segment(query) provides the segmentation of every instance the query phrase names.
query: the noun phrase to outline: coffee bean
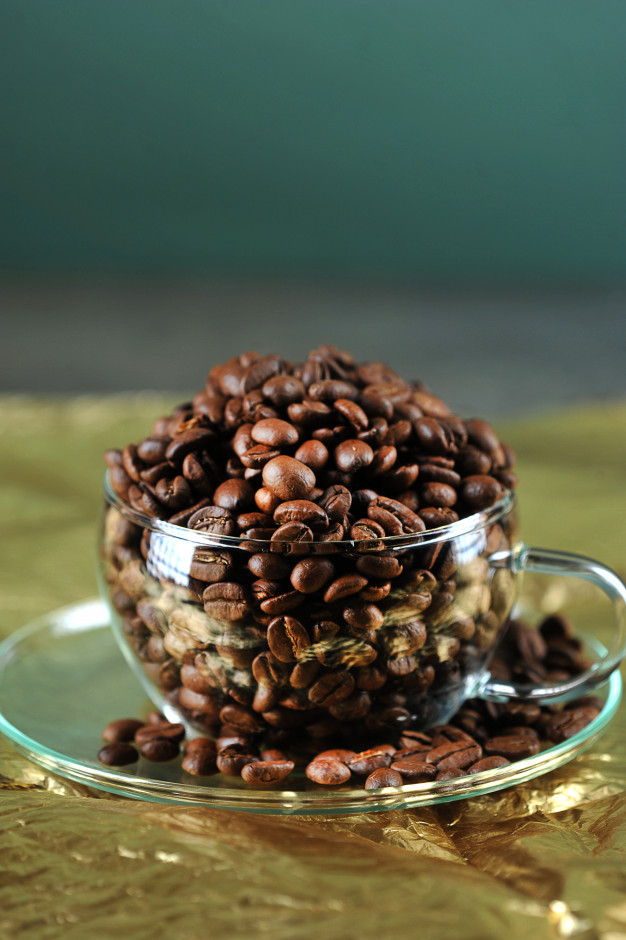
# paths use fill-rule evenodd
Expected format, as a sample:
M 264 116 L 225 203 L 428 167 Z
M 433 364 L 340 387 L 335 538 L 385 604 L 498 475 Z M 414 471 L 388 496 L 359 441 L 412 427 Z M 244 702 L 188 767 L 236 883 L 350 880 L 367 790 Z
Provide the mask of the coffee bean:
M 233 557 L 230 552 L 217 550 L 209 548 L 196 548 L 189 566 L 190 575 L 198 580 L 210 583 L 224 581 L 231 575 L 233 566 Z
M 311 594 L 321 589 L 333 576 L 335 569 L 334 565 L 330 560 L 317 556 L 313 556 L 302 560 L 295 565 L 291 573 L 290 580 L 294 588 L 302 593 Z M 324 596 L 326 602 L 328 590 Z
M 361 630 L 375 630 L 381 627 L 384 621 L 382 613 L 378 607 L 371 603 L 364 602 L 362 603 L 353 603 L 344 607 L 343 612 L 343 617 L 346 622 L 352 626 Z
M 546 724 L 545 731 L 546 735 L 551 741 L 560 742 L 567 740 L 584 729 L 597 714 L 596 710 L 592 708 L 584 708 L 568 707 L 550 718 Z
M 278 527 L 271 536 L 271 541 L 277 543 L 284 542 L 291 543 L 305 543 L 312 542 L 314 538 L 311 528 L 302 522 L 293 521 L 285 523 Z M 304 551 L 307 552 L 307 546 L 304 544 Z
M 324 603 L 332 603 L 349 596 L 358 593 L 361 589 L 367 585 L 367 578 L 356 573 L 343 575 L 335 579 L 327 588 L 324 594 Z
M 102 731 L 102 736 L 104 740 L 110 743 L 128 742 L 134 740 L 136 732 L 145 724 L 137 719 L 125 718 L 109 722 Z
M 417 756 L 404 756 L 393 760 L 391 764 L 391 769 L 398 773 L 404 782 L 426 782 L 434 779 L 437 773 L 437 768 L 431 763 L 421 760 Z
M 390 553 L 377 553 L 365 554 L 359 557 L 356 562 L 356 566 L 359 572 L 369 577 L 376 577 L 385 579 L 398 577 L 403 572 L 403 567 L 398 558 Z
M 498 755 L 493 755 L 491 756 L 482 758 L 467 768 L 467 774 L 475 774 L 496 769 L 500 767 L 509 765 L 510 761 L 506 757 Z
M 244 766 L 259 760 L 257 756 L 251 752 L 250 748 L 244 743 L 233 743 L 218 750 L 216 761 L 217 770 L 226 775 L 239 777 Z
M 295 662 L 302 658 L 304 651 L 310 647 L 310 637 L 305 627 L 295 618 L 288 616 L 278 616 L 271 621 L 267 629 L 267 641 L 272 655 L 280 662 L 288 663 Z
M 219 506 L 213 505 L 203 507 L 192 514 L 187 523 L 188 527 L 197 531 L 217 535 L 232 535 L 236 533 L 236 525 L 229 510 Z
M 289 522 L 298 522 L 303 523 L 313 529 L 327 528 L 329 520 L 326 512 L 318 505 L 310 500 L 300 499 L 282 502 L 277 508 L 274 513 L 274 520 L 279 526 Z
M 429 454 L 448 454 L 456 451 L 456 447 L 453 435 L 450 429 L 444 424 L 432 417 L 421 417 L 414 422 L 413 427 L 420 446 Z
M 219 620 L 233 622 L 244 618 L 248 612 L 249 608 L 248 592 L 243 586 L 235 582 L 224 581 L 216 584 L 211 584 L 204 590 L 203 595 L 204 611 Z
M 182 770 L 193 776 L 208 776 L 217 773 L 217 756 L 214 746 L 213 749 L 206 747 L 195 747 L 187 750 L 181 764 Z
M 326 446 L 321 441 L 312 439 L 304 442 L 295 452 L 295 458 L 307 466 L 316 473 L 322 470 L 328 462 L 329 458 L 329 452 Z
M 171 741 L 177 745 L 182 741 L 185 735 L 185 731 L 184 726 L 180 723 L 172 723 L 165 721 L 158 723 L 145 724 L 138 728 L 135 734 L 135 743 L 141 748 L 149 741 L 157 739 L 162 739 Z
M 258 578 L 262 578 L 275 580 L 287 577 L 290 573 L 291 567 L 284 557 L 271 553 L 263 554 L 259 553 L 251 556 L 248 560 L 248 569 Z
M 398 501 L 387 497 L 377 497 L 369 503 L 367 511 L 368 517 L 380 523 L 388 535 L 398 535 L 423 531 L 426 527 L 421 518 L 406 506 Z
M 333 759 L 345 763 L 350 759 L 356 755 L 356 752 L 343 748 L 331 748 L 318 753 L 315 758 L 316 760 L 325 759 Z
M 394 787 L 402 785 L 404 781 L 402 776 L 398 771 L 391 768 L 385 768 L 383 767 L 373 771 L 365 780 L 364 789 L 377 789 L 387 787 Z
M 344 399 L 355 400 L 358 396 L 358 390 L 356 386 L 349 382 L 333 379 L 328 379 L 315 382 L 309 386 L 308 391 L 309 397 L 315 401 L 321 401 L 327 404 L 331 404 L 340 399 Z
M 264 759 L 264 760 L 244 765 L 241 771 L 241 775 L 245 782 L 252 785 L 273 784 L 286 779 L 293 770 L 295 766 L 293 762 L 289 760 L 281 759 L 270 760 Z
M 268 400 L 276 407 L 283 408 L 292 403 L 301 402 L 305 394 L 305 389 L 303 384 L 299 379 L 294 376 L 288 375 L 275 375 L 263 383 L 262 390 L 263 396 Z
M 328 786 L 341 784 L 347 782 L 351 776 L 351 772 L 344 762 L 331 758 L 316 758 L 306 766 L 305 773 L 308 779 L 316 783 Z
M 386 768 L 390 766 L 393 757 L 394 749 L 385 747 L 378 748 L 374 747 L 358 753 L 353 757 L 347 759 L 346 763 L 350 771 L 359 775 L 368 775 L 380 768 Z
M 299 435 L 297 429 L 291 424 L 283 420 L 276 418 L 267 418 L 256 422 L 253 426 L 251 432 L 252 439 L 258 443 L 269 445 L 273 447 L 282 448 L 288 447 L 294 444 L 298 441 Z
M 138 746 L 141 756 L 150 761 L 155 762 L 168 762 L 178 756 L 179 752 L 179 747 L 178 743 L 170 738 L 164 737 L 156 737 L 146 740 Z
M 124 766 L 138 761 L 138 755 L 137 751 L 130 743 L 119 741 L 110 743 L 101 748 L 98 753 L 98 759 L 103 763 L 112 766 Z
M 374 453 L 371 447 L 363 441 L 356 439 L 342 441 L 335 449 L 334 454 L 335 463 L 339 470 L 349 473 L 354 473 L 370 465 L 374 458 Z
M 276 496 L 281 500 L 305 499 L 315 485 L 315 476 L 312 470 L 300 461 L 288 456 L 280 456 L 271 460 L 264 466 L 262 475 L 265 486 Z
M 503 735 L 490 738 L 484 742 L 484 750 L 486 755 L 496 755 L 504 757 L 510 760 L 516 760 L 531 756 L 539 752 L 540 748 L 539 742 L 532 739 L 525 735 Z
M 310 701 L 314 704 L 327 707 L 345 699 L 352 693 L 355 683 L 354 676 L 350 672 L 341 671 L 337 672 L 326 672 L 309 688 L 308 695 Z
M 215 505 L 227 510 L 235 515 L 244 511 L 253 505 L 254 499 L 254 492 L 252 486 L 246 480 L 238 479 L 231 479 L 224 482 L 217 487 L 214 493 L 213 498 Z
M 420 488 L 420 498 L 422 502 L 428 506 L 437 507 L 452 507 L 457 501 L 457 494 L 454 488 L 446 483 L 438 482 L 426 482 Z
M 490 476 L 486 475 L 476 475 L 467 477 L 462 481 L 460 489 L 460 495 L 465 504 L 474 512 L 477 512 L 487 508 L 499 499 L 504 493 L 504 488 L 497 480 Z
M 368 417 L 364 410 L 354 401 L 347 398 L 337 398 L 333 403 L 333 408 L 352 425 L 356 430 L 363 430 L 367 428 L 369 423 Z
M 348 489 L 342 485 L 337 484 L 330 487 L 325 491 L 319 503 L 325 511 L 331 521 L 342 522 L 351 508 L 352 500 L 352 495 Z

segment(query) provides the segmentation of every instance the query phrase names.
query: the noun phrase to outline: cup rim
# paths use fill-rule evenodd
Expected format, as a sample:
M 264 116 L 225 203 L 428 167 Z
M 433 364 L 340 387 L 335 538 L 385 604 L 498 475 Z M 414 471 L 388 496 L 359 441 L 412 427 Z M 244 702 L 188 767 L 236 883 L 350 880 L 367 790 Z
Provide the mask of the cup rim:
M 251 539 L 240 536 L 218 535 L 200 532 L 167 521 L 158 517 L 152 517 L 135 509 L 126 502 L 113 490 L 108 469 L 104 476 L 104 495 L 107 503 L 129 521 L 140 527 L 154 533 L 176 538 L 198 545 L 207 545 L 235 549 L 240 549 L 289 553 L 328 554 L 348 551 L 361 553 L 387 551 L 425 546 L 444 541 L 448 541 L 480 531 L 501 518 L 516 506 L 516 497 L 514 491 L 507 490 L 501 499 L 486 509 L 443 526 L 407 534 L 381 537 L 377 539 L 299 542 L 263 539 Z

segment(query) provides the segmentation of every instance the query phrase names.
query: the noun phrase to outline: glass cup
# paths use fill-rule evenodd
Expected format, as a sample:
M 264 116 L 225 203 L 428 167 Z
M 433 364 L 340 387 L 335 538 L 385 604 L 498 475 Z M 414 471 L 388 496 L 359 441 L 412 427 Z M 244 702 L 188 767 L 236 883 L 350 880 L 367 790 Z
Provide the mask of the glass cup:
M 153 702 L 168 717 L 208 735 L 254 735 L 271 745 L 321 740 L 360 746 L 392 739 L 407 728 L 422 730 L 447 722 L 466 699 L 477 696 L 496 701 L 564 702 L 587 693 L 602 683 L 619 664 L 626 651 L 623 611 L 626 587 L 612 570 L 589 558 L 526 546 L 517 540 L 515 502 L 511 493 L 491 508 L 451 524 L 415 534 L 362 540 L 297 542 L 255 540 L 201 533 L 141 514 L 120 499 L 105 476 L 105 505 L 99 553 L 100 588 L 109 608 L 113 630 L 123 653 Z M 503 680 L 489 675 L 489 664 L 515 600 L 522 571 L 586 578 L 602 589 L 614 604 L 616 628 L 611 648 L 583 672 L 533 683 Z

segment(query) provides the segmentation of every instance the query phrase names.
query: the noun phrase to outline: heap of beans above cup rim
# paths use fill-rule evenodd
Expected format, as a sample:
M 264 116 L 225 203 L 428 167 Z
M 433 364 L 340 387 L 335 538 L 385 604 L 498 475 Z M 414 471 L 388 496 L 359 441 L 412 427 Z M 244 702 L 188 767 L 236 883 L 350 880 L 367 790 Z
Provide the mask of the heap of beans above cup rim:
M 278 356 L 247 352 L 211 369 L 204 390 L 155 423 L 151 434 L 139 443 L 106 452 L 111 484 L 117 495 L 141 513 L 204 533 L 289 542 L 359 540 L 409 534 L 444 526 L 492 506 L 516 485 L 513 449 L 500 442 L 492 427 L 480 418 L 461 419 L 419 382 L 407 382 L 382 362 L 355 364 L 351 355 L 328 345 L 312 351 L 304 363 L 291 363 Z

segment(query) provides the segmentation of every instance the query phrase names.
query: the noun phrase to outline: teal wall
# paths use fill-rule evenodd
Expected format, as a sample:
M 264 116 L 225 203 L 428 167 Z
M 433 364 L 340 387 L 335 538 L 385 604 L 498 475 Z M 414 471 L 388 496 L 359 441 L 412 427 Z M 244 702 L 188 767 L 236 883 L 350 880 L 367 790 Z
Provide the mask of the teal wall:
M 613 281 L 624 278 L 626 250 L 626 95 L 626 3 L 617 0 L 247 0 L 1 0 L 3 141 L 0 164 L 2 263 L 9 270 L 99 270 L 233 273 L 385 275 L 432 280 Z

